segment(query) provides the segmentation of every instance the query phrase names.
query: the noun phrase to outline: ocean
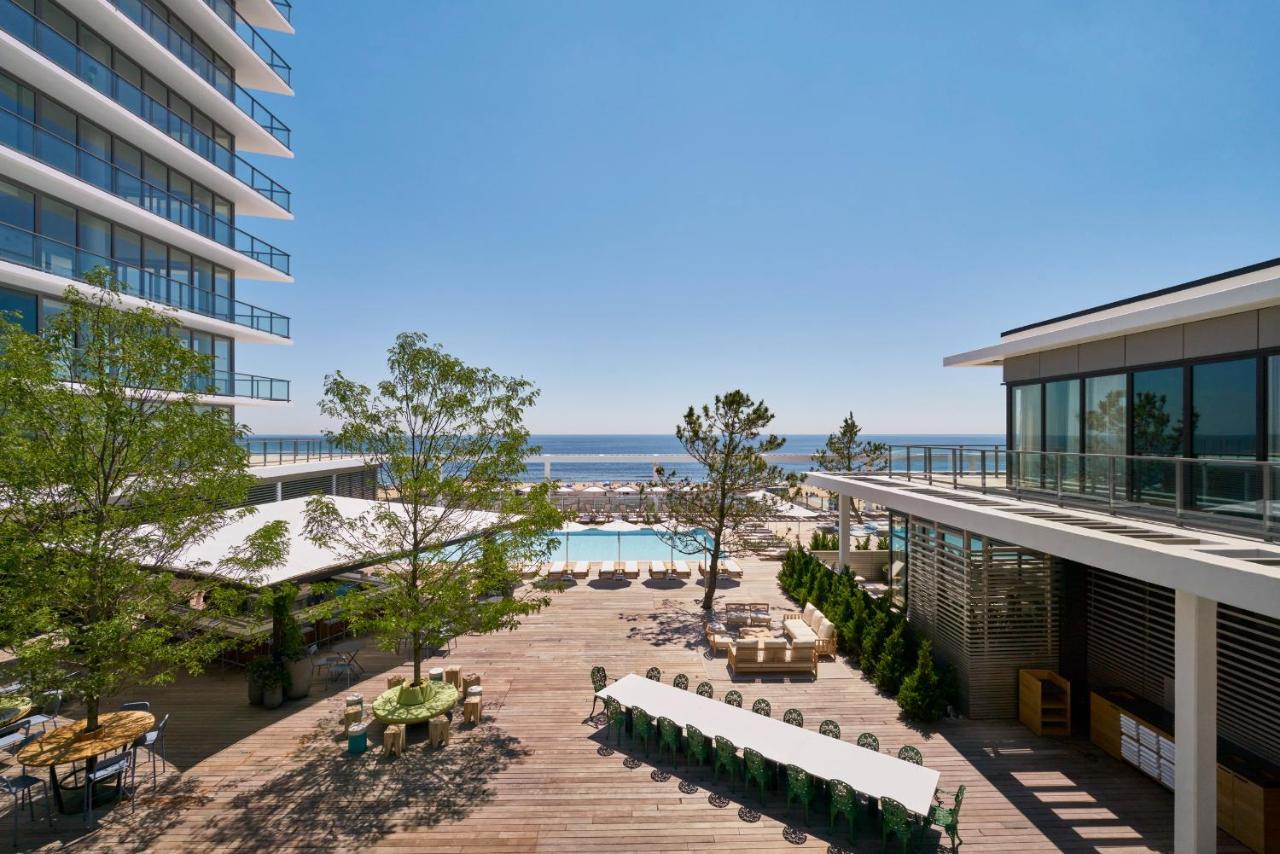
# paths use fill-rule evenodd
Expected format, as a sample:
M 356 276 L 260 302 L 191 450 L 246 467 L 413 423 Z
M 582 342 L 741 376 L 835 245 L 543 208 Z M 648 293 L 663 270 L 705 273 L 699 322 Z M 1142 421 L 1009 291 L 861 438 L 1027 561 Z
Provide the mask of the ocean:
M 673 435 L 614 434 L 592 435 L 552 434 L 535 434 L 530 440 L 542 454 L 683 454 L 683 448 Z M 651 479 L 651 466 L 646 463 L 605 463 L 593 462 L 553 463 L 552 477 L 564 483 L 595 481 L 647 481 Z M 863 439 L 891 444 L 966 444 L 975 445 L 1003 443 L 1005 436 L 997 434 L 864 434 Z M 780 453 L 812 453 L 823 446 L 827 435 L 811 434 L 784 434 L 786 441 Z M 303 439 L 321 439 L 318 434 L 296 435 L 254 434 L 252 440 Z M 691 465 L 671 465 L 679 475 L 697 479 L 704 475 L 700 469 Z M 802 472 L 812 468 L 808 463 L 784 463 L 779 466 L 785 471 Z M 532 481 L 542 480 L 543 466 L 535 465 L 527 468 L 526 479 Z

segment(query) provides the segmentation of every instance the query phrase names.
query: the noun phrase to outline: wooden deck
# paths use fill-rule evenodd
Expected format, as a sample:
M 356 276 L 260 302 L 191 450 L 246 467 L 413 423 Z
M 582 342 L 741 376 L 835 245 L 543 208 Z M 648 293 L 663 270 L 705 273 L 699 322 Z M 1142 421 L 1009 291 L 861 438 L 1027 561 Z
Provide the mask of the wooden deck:
M 776 717 L 791 705 L 802 710 L 808 728 L 829 717 L 841 722 L 845 739 L 873 731 L 886 751 L 914 743 L 941 776 L 944 791 L 968 786 L 961 821 L 964 853 L 1052 850 L 1171 850 L 1172 794 L 1079 739 L 1040 739 L 1015 723 L 946 722 L 935 731 L 917 732 L 898 720 L 897 709 L 843 662 L 822 661 L 818 679 L 730 679 L 723 656 L 708 659 L 697 604 L 702 588 L 692 584 L 635 582 L 622 586 L 578 584 L 515 632 L 460 639 L 454 651 L 431 665 L 456 664 L 484 675 L 484 722 L 473 730 L 455 726 L 451 743 L 440 752 L 425 749 L 423 726 L 411 729 L 407 753 L 396 761 L 379 758 L 380 728 L 373 727 L 370 752 L 349 758 L 337 722 L 347 687 L 314 686 L 311 697 L 270 712 L 247 705 L 243 671 L 221 670 L 128 697 L 150 700 L 157 715 L 171 713 L 167 768 L 157 788 L 145 785 L 132 813 L 127 805 L 101 812 L 97 831 L 85 832 L 78 816 L 61 816 L 53 831 L 23 815 L 19 848 L 63 846 L 116 850 L 286 849 L 441 851 L 676 851 L 721 848 L 742 852 L 792 849 L 879 851 L 878 827 L 867 819 L 856 845 L 826 829 L 825 815 L 815 809 L 808 824 L 775 793 L 761 806 L 754 796 L 713 782 L 709 771 L 678 767 L 621 749 L 601 751 L 604 734 L 583 720 L 591 707 L 590 666 L 601 663 L 615 676 L 659 665 L 667 682 L 679 672 L 714 683 L 717 698 L 730 688 L 771 700 Z M 747 561 L 745 582 L 723 588 L 720 599 L 787 604 L 772 578 L 778 565 Z M 370 675 L 354 688 L 370 700 L 385 688 L 386 674 L 409 671 L 399 657 L 369 649 L 360 656 Z M 919 851 L 947 848 L 934 830 Z M 1244 850 L 1222 835 L 1221 850 Z

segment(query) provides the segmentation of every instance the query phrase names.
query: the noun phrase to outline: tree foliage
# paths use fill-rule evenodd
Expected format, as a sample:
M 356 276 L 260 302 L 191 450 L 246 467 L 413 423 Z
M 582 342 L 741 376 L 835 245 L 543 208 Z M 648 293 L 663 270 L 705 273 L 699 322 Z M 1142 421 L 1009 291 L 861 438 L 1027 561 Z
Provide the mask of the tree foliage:
M 678 550 L 691 554 L 703 550 L 697 531 L 706 531 L 711 537 L 711 553 L 702 608 L 711 610 L 718 579 L 720 551 L 727 533 L 748 522 L 766 518 L 772 513 L 771 504 L 750 495 L 784 479 L 780 468 L 769 464 L 764 455 L 782 448 L 785 439 L 764 432 L 774 417 L 764 402 L 756 402 L 740 389 L 716 396 L 713 403 L 696 409 L 690 405 L 674 434 L 695 463 L 706 469 L 706 480 L 696 481 L 660 466 L 657 470 L 658 482 L 667 490 L 666 510 L 669 521 L 665 529 L 659 529 L 661 537 Z
M 862 429 L 850 412 L 842 421 L 838 431 L 829 435 L 823 448 L 819 450 L 814 459 L 817 470 L 827 472 L 880 471 L 887 467 L 889 449 L 885 443 L 864 441 L 860 437 Z M 855 501 L 852 507 L 858 522 L 862 523 L 862 515 Z
M 221 413 L 198 405 L 194 391 L 208 388 L 212 360 L 183 346 L 172 333 L 174 320 L 150 309 L 125 310 L 109 273 L 99 268 L 86 277 L 101 289 L 88 296 L 68 288 L 64 311 L 48 314 L 42 334 L 34 335 L 9 322 L 0 322 L 0 534 L 0 645 L 15 655 L 18 675 L 34 689 L 59 688 L 84 699 L 90 729 L 96 726 L 100 701 L 133 684 L 167 682 L 178 670 L 198 671 L 226 642 L 197 628 L 200 617 L 216 617 L 240 605 L 236 586 L 224 582 L 252 582 L 260 570 L 284 559 L 284 523 L 265 524 L 215 567 L 186 558 L 187 550 L 254 509 L 225 510 L 242 503 L 255 478 L 247 471 L 247 455 L 235 442 L 242 432 Z M 183 567 L 182 578 L 161 569 Z M 200 601 L 202 612 L 184 606 Z
M 546 559 L 555 543 L 549 536 L 562 519 L 548 497 L 551 484 L 540 484 L 524 495 L 515 491 L 530 449 L 522 415 L 539 394 L 530 382 L 468 365 L 433 345 L 421 333 L 402 333 L 388 351 L 388 376 L 371 388 L 338 372 L 327 377 L 321 411 L 340 424 L 328 437 L 375 467 L 386 494 L 367 510 L 346 514 L 331 497 L 319 496 L 308 502 L 307 535 L 312 541 L 336 549 L 353 561 L 385 564 L 379 576 L 388 585 L 385 590 L 352 593 L 333 600 L 358 631 L 371 631 L 386 649 L 403 639 L 409 640 L 416 681 L 420 681 L 423 654 L 458 634 L 516 628 L 520 619 L 549 603 L 545 591 L 520 588 L 520 564 Z

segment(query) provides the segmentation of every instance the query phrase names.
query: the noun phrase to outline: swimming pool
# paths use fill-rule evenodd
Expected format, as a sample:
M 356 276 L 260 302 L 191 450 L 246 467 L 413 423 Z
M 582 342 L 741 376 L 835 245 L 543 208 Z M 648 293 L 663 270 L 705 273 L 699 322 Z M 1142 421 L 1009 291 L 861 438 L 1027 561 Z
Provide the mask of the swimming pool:
M 669 544 L 665 543 L 652 528 L 629 532 L 588 531 L 558 532 L 554 535 L 561 543 L 550 559 L 558 561 L 574 561 L 687 559 L 692 556 L 674 550 Z M 699 529 L 696 533 L 699 539 L 709 546 L 710 539 L 706 532 Z

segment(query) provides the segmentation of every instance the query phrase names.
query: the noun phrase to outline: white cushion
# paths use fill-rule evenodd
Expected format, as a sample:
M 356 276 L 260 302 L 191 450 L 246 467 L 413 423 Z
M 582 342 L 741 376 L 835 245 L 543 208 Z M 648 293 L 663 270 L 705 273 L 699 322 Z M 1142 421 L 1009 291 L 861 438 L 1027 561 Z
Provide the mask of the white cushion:
M 816 609 L 812 603 L 807 603 L 803 609 L 802 618 L 806 624 L 810 623 L 811 618 Z
M 823 639 L 828 639 L 834 637 L 836 628 L 833 622 L 824 618 L 817 631 L 817 637 Z

